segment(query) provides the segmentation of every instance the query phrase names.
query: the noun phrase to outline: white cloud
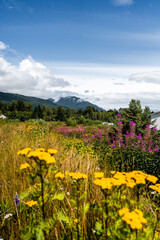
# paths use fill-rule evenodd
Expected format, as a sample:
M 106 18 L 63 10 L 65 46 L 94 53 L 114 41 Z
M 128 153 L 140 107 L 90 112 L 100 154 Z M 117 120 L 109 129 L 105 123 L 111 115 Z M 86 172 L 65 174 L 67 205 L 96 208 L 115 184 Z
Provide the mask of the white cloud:
M 14 65 L 10 63 L 2 57 L 0 57 L 0 90 L 4 92 L 11 92 L 29 95 L 46 98 L 47 97 L 53 97 L 53 91 L 57 88 L 62 88 L 69 86 L 69 82 L 63 80 L 63 78 L 58 78 L 51 74 L 49 70 L 44 65 L 40 63 L 35 61 L 32 57 L 28 57 L 21 61 L 18 66 Z
M 127 107 L 131 99 L 139 99 L 143 107 L 147 105 L 154 110 L 158 110 L 160 97 L 159 90 L 156 85 L 160 83 L 160 70 L 159 66 L 123 65 L 90 63 L 60 62 L 51 62 L 41 63 L 36 61 L 30 56 L 19 61 L 17 65 L 9 62 L 4 56 L 0 56 L 0 91 L 27 95 L 28 96 L 32 96 L 44 98 L 54 98 L 56 101 L 59 97 L 76 96 L 95 104 L 105 109 L 111 109 L 123 107 Z M 4 43 L 0 45 L 3 50 L 7 48 L 6 44 Z M 5 50 L 3 54 L 7 54 Z M 7 53 L 10 49 L 9 47 Z
M 129 81 L 140 83 L 143 82 L 149 83 L 160 84 L 160 71 L 155 71 L 157 72 L 149 72 L 139 73 L 131 74 L 129 77 Z
M 112 0 L 112 3 L 117 6 L 129 6 L 134 4 L 134 1 L 132 0 Z
M 61 90 L 53 93 L 56 97 L 73 95 L 89 101 L 105 109 L 118 109 L 122 107 L 127 107 L 129 103 L 132 99 L 136 99 L 140 100 L 143 107 L 148 106 L 155 111 L 159 109 L 159 103 L 160 97 L 159 88 L 157 88 L 157 84 L 160 72 L 160 67 L 156 66 L 126 65 L 97 64 L 93 63 L 59 63 L 54 62 L 52 63 L 48 63 L 49 68 L 57 74 L 59 73 L 64 79 L 68 80 L 71 84 L 69 91 L 61 92 Z M 136 81 L 140 78 L 138 77 L 141 76 L 141 81 Z M 154 75 L 155 81 L 152 80 Z M 72 87 L 76 84 L 77 87 Z M 87 88 L 90 91 L 86 91 Z M 133 81 L 133 77 L 135 78 Z
M 5 42 L 0 41 L 0 51 L 3 50 L 7 49 L 9 46 L 4 43 Z
M 124 93 L 115 93 L 105 92 L 107 93 L 100 94 L 96 97 L 93 95 L 88 96 L 86 100 L 87 100 L 107 110 L 116 108 L 116 109 L 128 107 L 129 103 L 132 99 L 139 100 L 141 101 L 141 104 L 144 109 L 145 106 L 149 106 L 151 110 L 156 111 L 160 111 L 159 103 L 160 99 L 160 93 L 150 92 L 140 92 L 134 93 L 136 92 Z M 80 95 L 80 97 L 84 99 L 84 96 Z

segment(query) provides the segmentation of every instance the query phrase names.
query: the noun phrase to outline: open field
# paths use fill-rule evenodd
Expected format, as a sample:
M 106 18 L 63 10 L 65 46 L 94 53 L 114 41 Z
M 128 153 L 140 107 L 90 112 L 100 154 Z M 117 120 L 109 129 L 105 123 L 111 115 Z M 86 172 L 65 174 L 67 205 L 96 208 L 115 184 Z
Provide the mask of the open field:
M 155 130 L 146 127 L 144 134 L 136 134 L 134 122 L 131 123 L 131 128 L 125 136 L 122 133 L 122 123 L 118 122 L 117 128 L 105 127 L 101 128 L 80 126 L 74 127 L 68 127 L 52 122 L 48 123 L 44 121 L 29 121 L 24 123 L 18 122 L 2 122 L 0 124 L 0 234 L 5 240 L 26 239 L 56 239 L 60 240 L 65 239 L 101 239 L 118 240 L 135 239 L 156 240 L 160 239 L 160 186 L 159 182 L 160 176 L 160 151 L 159 133 Z

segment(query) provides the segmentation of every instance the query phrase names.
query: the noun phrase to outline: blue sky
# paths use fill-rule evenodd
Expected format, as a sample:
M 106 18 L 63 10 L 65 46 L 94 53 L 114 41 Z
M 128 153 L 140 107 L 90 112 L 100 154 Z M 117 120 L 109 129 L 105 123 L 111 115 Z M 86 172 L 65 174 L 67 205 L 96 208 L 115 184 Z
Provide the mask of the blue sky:
M 1 59 L 0 78 L 0 90 L 20 93 L 28 95 L 34 95 L 45 98 L 50 97 L 56 98 L 73 94 L 89 100 L 105 108 L 116 108 L 128 106 L 129 101 L 133 98 L 141 100 L 143 106 L 147 105 L 154 109 L 158 109 L 158 103 L 160 96 L 159 88 L 160 80 L 160 16 L 159 12 L 160 8 L 160 0 L 1 0 L 0 5 L 0 55 Z M 11 80 L 16 78 L 16 74 L 20 74 L 17 77 L 25 88 L 18 87 L 16 80 Z M 33 91 L 29 90 L 28 81 L 31 87 L 33 82 Z M 7 75 L 6 65 L 11 72 Z M 8 83 L 12 81 L 12 86 Z

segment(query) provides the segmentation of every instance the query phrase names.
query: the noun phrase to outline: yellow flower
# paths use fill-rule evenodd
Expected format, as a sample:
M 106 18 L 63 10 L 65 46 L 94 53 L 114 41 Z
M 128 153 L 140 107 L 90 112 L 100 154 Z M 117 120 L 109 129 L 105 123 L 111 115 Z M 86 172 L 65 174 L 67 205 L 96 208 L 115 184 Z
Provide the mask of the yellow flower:
M 56 162 L 54 157 L 53 157 L 47 152 L 36 151 L 32 151 L 27 155 L 29 159 L 30 158 L 35 158 L 46 162 L 47 164 L 54 163 Z
M 129 209 L 128 208 L 124 208 L 119 210 L 119 215 L 121 216 L 129 212 Z
M 160 184 L 155 184 L 157 185 L 150 185 L 149 187 L 154 190 L 158 192 L 160 195 Z
M 38 158 L 41 153 L 42 152 L 36 151 L 30 151 L 27 156 L 29 158 Z
M 56 154 L 58 151 L 59 150 L 53 149 L 48 149 L 48 153 L 52 154 Z
M 94 172 L 94 178 L 104 178 L 104 173 L 102 172 Z
M 56 161 L 54 157 L 51 157 L 47 159 L 46 162 L 48 164 L 55 163 Z
M 154 183 L 156 183 L 158 180 L 158 178 L 152 175 L 150 175 L 148 174 L 146 179 L 151 182 Z
M 31 201 L 26 202 L 26 206 L 27 204 L 29 207 L 33 207 L 32 206 L 37 204 L 37 201 L 35 201 L 31 200 Z
M 21 164 L 20 169 L 21 170 L 28 168 L 28 167 L 31 168 L 31 166 L 27 163 L 23 163 L 25 164 Z
M 83 174 L 79 172 L 72 172 L 67 174 L 74 179 L 78 180 L 79 179 L 84 179 L 89 177 L 85 174 Z
M 141 229 L 143 227 L 141 223 L 139 221 L 135 222 L 137 221 L 134 221 L 130 223 L 130 227 L 133 229 Z
M 94 184 L 99 186 L 103 189 L 111 189 L 113 185 L 112 179 L 110 178 L 100 178 L 102 179 L 97 179 L 93 181 Z
M 102 178 L 102 183 L 101 188 L 104 189 L 111 189 L 113 185 L 112 179 L 110 178 Z
M 55 174 L 55 178 L 59 178 L 63 179 L 65 176 L 63 173 L 59 172 Z
M 116 179 L 112 178 L 112 182 L 114 186 L 120 186 L 126 183 L 127 182 L 123 179 Z
M 136 186 L 136 184 L 134 180 L 132 179 L 127 179 L 126 184 L 127 187 L 134 188 L 132 187 Z
M 39 148 L 34 151 L 41 152 L 45 152 L 45 149 L 43 148 Z
M 80 221 L 77 219 L 75 219 L 74 222 L 77 223 Z
M 22 155 L 23 156 L 28 154 L 32 149 L 30 148 L 25 148 L 17 152 L 17 155 Z
M 140 210 L 136 209 L 135 210 L 130 212 L 128 208 L 123 208 L 125 209 L 120 209 L 119 211 L 119 215 L 122 216 L 122 220 L 126 222 L 132 229 L 140 229 L 144 226 L 142 224 L 148 223 L 147 222 L 147 220 L 143 217 L 143 213 Z

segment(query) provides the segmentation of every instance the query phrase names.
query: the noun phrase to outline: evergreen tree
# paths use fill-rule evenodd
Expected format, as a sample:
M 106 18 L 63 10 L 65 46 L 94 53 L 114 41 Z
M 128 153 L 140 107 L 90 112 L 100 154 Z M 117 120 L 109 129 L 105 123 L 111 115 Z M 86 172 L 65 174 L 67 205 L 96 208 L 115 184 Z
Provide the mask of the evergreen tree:
M 24 101 L 20 100 L 18 100 L 17 103 L 17 111 L 25 111 L 25 105 Z
M 38 114 L 38 118 L 43 118 L 43 116 L 42 109 L 40 105 L 39 104 L 37 108 Z
M 34 109 L 32 116 L 34 119 L 38 119 L 38 109 L 37 105 Z
M 130 122 L 132 121 L 136 123 L 136 128 L 137 132 L 142 132 L 144 128 L 145 128 L 147 124 L 151 124 L 151 112 L 149 108 L 150 107 L 145 107 L 144 111 L 142 111 L 142 109 L 141 105 L 140 100 L 135 100 L 133 98 L 129 104 L 129 107 L 121 110 L 123 123 L 124 125 L 124 131 L 125 131 L 129 130 L 130 126 Z
M 65 109 L 61 106 L 58 106 L 56 120 L 63 121 L 67 120 L 66 119 L 66 113 Z

